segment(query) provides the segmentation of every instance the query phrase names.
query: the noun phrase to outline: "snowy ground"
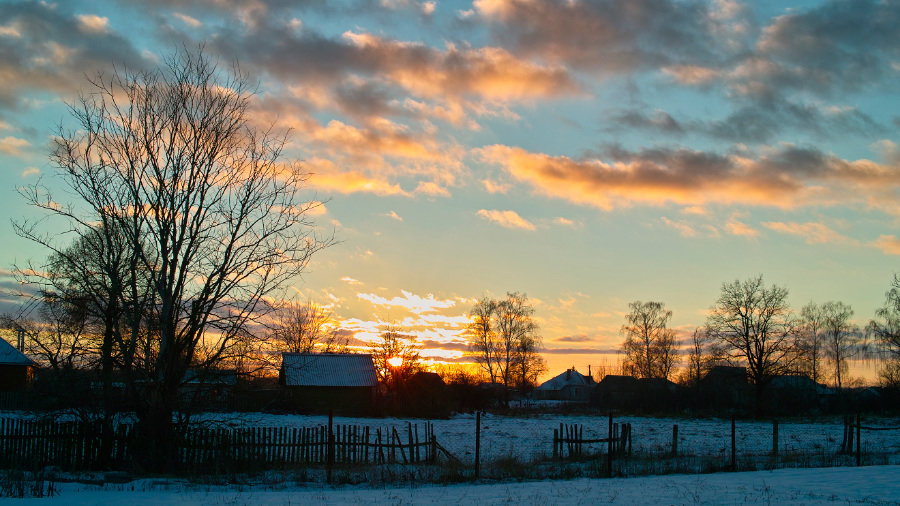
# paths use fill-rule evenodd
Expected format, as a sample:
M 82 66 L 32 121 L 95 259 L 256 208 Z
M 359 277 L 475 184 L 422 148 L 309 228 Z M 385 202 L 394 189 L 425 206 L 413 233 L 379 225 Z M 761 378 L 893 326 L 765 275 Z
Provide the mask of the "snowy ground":
M 788 469 L 755 472 L 694 475 L 674 475 L 621 479 L 578 479 L 566 481 L 549 481 L 440 485 L 391 488 L 273 486 L 197 486 L 178 481 L 158 482 L 144 480 L 124 485 L 97 486 L 67 483 L 58 485 L 58 494 L 51 498 L 19 500 L 18 504 L 104 505 L 109 504 L 126 504 L 133 506 L 173 504 L 196 505 L 251 505 L 255 506 L 323 504 L 452 504 L 475 505 L 508 504 L 525 505 L 612 504 L 660 504 L 683 505 L 708 504 L 794 504 L 798 505 L 841 504 L 900 505 L 900 466 L 873 466 L 858 468 Z
M 608 417 L 599 416 L 546 414 L 526 417 L 514 417 L 486 414 L 481 419 L 481 456 L 486 460 L 513 456 L 526 460 L 552 454 L 553 431 L 561 423 L 583 425 L 583 438 L 605 438 L 608 432 Z M 685 455 L 728 458 L 730 454 L 730 419 L 693 419 L 622 417 L 614 418 L 615 423 L 632 423 L 633 451 L 637 454 L 657 454 L 671 450 L 673 425 L 678 425 L 678 453 Z M 779 453 L 786 455 L 793 453 L 818 453 L 829 454 L 839 450 L 844 426 L 838 417 L 806 422 L 779 421 Z M 446 420 L 433 420 L 434 432 L 439 443 L 465 462 L 474 461 L 475 431 L 475 417 L 471 414 L 461 414 Z M 231 426 L 292 427 L 307 427 L 327 424 L 327 416 L 278 415 L 257 413 L 211 414 L 204 416 L 206 420 Z M 738 455 L 765 455 L 772 450 L 772 421 L 738 421 L 736 425 L 736 443 Z M 863 431 L 863 452 L 876 452 L 892 455 L 891 463 L 900 463 L 900 430 L 888 431 Z M 396 427 L 401 435 L 406 434 L 408 421 L 417 425 L 422 436 L 426 420 L 385 418 L 381 419 L 336 417 L 333 423 L 368 426 L 372 429 Z M 900 426 L 900 419 L 864 419 L 862 424 L 873 426 Z

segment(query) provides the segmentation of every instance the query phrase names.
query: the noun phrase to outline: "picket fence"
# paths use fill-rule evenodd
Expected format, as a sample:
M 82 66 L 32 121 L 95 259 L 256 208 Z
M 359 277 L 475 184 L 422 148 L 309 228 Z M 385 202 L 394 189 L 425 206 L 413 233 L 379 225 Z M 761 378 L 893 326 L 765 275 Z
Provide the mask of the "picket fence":
M 418 424 L 408 423 L 405 435 L 393 427 L 373 430 L 366 426 L 346 425 L 324 425 L 313 427 L 269 427 L 235 428 L 197 427 L 184 430 L 175 442 L 177 460 L 174 465 L 185 471 L 201 473 L 251 470 L 284 467 L 315 465 L 415 463 L 434 462 L 438 451 L 444 451 L 435 438 L 432 424 L 426 422 L 421 437 Z M 97 422 L 48 422 L 7 418 L 0 420 L 0 467 L 22 467 L 35 469 L 54 465 L 64 470 L 123 469 L 132 466 L 139 435 L 133 424 L 121 424 L 104 433 L 104 425 Z

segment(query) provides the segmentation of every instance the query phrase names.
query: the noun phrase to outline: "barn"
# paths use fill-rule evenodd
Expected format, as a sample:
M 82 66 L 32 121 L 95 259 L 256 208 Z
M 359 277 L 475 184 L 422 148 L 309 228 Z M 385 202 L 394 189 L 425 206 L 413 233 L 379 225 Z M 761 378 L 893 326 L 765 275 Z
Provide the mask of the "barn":
M 282 353 L 282 365 L 279 372 L 279 381 L 285 387 L 287 407 L 295 411 L 306 413 L 323 413 L 333 410 L 336 414 L 351 415 L 364 415 L 374 412 L 377 387 L 377 379 L 372 356 L 368 354 L 324 353 Z
M 25 389 L 30 383 L 33 377 L 35 366 L 35 362 L 27 357 L 22 353 L 0 337 L 0 391 L 19 391 Z

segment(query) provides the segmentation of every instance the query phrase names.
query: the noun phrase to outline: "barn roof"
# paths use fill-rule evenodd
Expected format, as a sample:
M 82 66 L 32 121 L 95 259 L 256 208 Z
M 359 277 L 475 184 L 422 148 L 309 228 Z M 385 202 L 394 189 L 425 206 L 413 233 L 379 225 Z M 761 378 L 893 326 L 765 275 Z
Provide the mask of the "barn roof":
M 3 339 L 0 337 L 0 365 L 18 365 L 31 366 L 35 365 L 35 362 L 27 357 Z
M 285 386 L 349 387 L 373 387 L 377 385 L 377 379 L 372 356 L 368 354 L 310 353 L 283 353 L 282 372 Z

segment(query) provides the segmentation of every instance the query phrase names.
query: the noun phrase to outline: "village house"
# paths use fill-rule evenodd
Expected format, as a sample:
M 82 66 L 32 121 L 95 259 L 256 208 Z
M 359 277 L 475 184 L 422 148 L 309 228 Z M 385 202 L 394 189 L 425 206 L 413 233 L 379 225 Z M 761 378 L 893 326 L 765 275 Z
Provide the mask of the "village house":
M 323 413 L 332 410 L 336 413 L 345 414 L 369 414 L 374 410 L 377 387 L 377 378 L 372 357 L 368 354 L 322 353 L 282 353 L 282 365 L 279 372 L 279 383 L 285 387 L 287 408 L 304 413 Z
M 34 374 L 35 362 L 27 357 L 20 351 L 0 337 L 0 391 L 20 391 L 25 389 L 30 383 Z
M 590 367 L 587 375 L 580 374 L 574 367 L 545 382 L 535 389 L 532 396 L 536 400 L 553 400 L 577 403 L 587 403 L 590 401 L 591 391 L 595 383 L 590 373 Z

